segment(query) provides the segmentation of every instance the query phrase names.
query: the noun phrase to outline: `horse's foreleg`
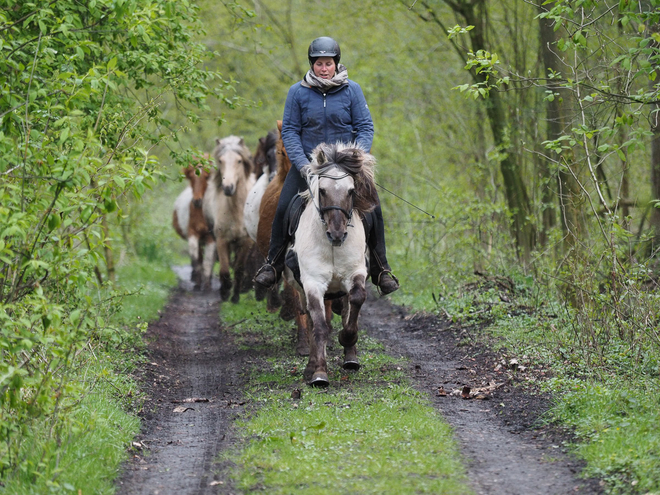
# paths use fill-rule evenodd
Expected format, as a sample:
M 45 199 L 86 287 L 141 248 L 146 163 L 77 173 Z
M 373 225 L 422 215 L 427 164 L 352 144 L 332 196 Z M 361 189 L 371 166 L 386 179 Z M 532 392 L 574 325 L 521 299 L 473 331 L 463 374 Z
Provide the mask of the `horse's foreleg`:
M 223 301 L 228 299 L 231 291 L 230 263 L 229 246 L 226 240 L 221 239 L 219 235 L 216 235 L 216 246 L 220 268 L 219 276 L 220 280 L 220 294 Z
M 310 348 L 310 356 L 307 368 L 305 371 L 306 376 L 311 373 L 308 383 L 313 386 L 319 386 L 324 387 L 329 385 L 327 372 L 326 349 L 327 341 L 330 330 L 326 321 L 325 308 L 323 298 L 323 294 L 316 290 L 306 290 L 307 308 L 309 317 L 308 324 L 310 319 L 313 327 L 313 332 L 308 332 Z
M 234 267 L 234 292 L 231 301 L 234 303 L 238 303 L 240 299 L 240 293 L 242 286 L 246 263 L 252 242 L 249 238 L 245 238 L 237 242 L 237 248 Z
M 348 304 L 344 305 L 342 317 L 343 329 L 338 335 L 340 344 L 344 347 L 344 361 L 343 365 L 344 369 L 358 370 L 360 366 L 357 357 L 357 352 L 356 345 L 358 338 L 358 318 L 360 310 L 366 299 L 367 295 L 365 285 L 365 279 L 364 275 L 357 275 L 353 280 L 353 285 L 350 290 L 348 296 Z

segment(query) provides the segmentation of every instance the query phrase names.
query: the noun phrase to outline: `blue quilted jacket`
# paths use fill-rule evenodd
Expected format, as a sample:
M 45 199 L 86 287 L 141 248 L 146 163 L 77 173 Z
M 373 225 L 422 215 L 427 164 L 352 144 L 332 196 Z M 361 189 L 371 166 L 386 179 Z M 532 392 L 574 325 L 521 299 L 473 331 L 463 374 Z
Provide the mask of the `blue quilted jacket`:
M 355 142 L 367 152 L 371 149 L 374 131 L 373 122 L 364 96 L 360 86 L 355 82 L 348 79 L 348 83 L 330 90 L 324 94 L 317 88 L 304 87 L 300 82 L 293 85 L 289 90 L 285 104 L 282 127 L 282 139 L 288 155 L 293 165 L 299 170 L 310 161 L 310 153 L 319 143 Z

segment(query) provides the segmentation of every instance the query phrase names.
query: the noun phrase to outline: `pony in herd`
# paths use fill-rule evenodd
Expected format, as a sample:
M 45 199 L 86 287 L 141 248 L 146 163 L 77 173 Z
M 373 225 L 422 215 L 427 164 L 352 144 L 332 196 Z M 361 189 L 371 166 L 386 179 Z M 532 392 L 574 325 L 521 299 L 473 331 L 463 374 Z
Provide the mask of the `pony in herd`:
M 360 369 L 356 346 L 358 338 L 358 315 L 367 295 L 366 287 L 368 256 L 366 233 L 361 220 L 378 205 L 374 177 L 375 161 L 372 155 L 354 145 L 341 143 L 323 143 L 313 151 L 308 191 L 302 194 L 303 210 L 297 224 L 292 224 L 293 238 L 289 249 L 282 285 L 268 291 L 255 287 L 256 300 L 267 299 L 267 309 L 273 313 L 279 309 L 282 319 L 297 321 L 297 354 L 310 356 L 303 375 L 309 385 L 324 387 L 329 385 L 326 352 L 327 342 L 332 330 L 331 321 L 334 313 L 341 315 L 341 330 L 337 336 L 344 349 L 343 368 L 353 370 Z M 210 290 L 214 263 L 219 261 L 220 299 L 238 303 L 241 291 L 245 289 L 244 279 L 250 280 L 267 255 L 272 223 L 284 180 L 291 166 L 281 139 L 281 120 L 277 127 L 261 138 L 253 156 L 241 137 L 230 136 L 217 140 L 213 152 L 182 171 L 189 184 L 175 200 L 173 218 L 174 230 L 188 242 L 194 287 L 198 290 Z M 249 258 L 257 259 L 255 270 L 247 268 Z M 211 159 L 214 167 L 207 171 Z

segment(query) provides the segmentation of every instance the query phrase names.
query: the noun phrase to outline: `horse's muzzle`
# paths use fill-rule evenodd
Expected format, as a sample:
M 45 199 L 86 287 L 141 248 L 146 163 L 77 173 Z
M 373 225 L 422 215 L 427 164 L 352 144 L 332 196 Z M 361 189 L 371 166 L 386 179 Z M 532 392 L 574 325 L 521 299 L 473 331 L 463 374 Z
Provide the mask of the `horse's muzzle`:
M 345 241 L 347 236 L 347 232 L 343 232 L 343 236 L 342 234 L 340 238 L 334 235 L 328 231 L 326 231 L 326 235 L 328 239 L 333 247 L 337 247 L 343 245 L 344 241 Z
M 232 185 L 223 186 L 223 191 L 225 195 L 226 196 L 231 197 L 229 196 L 233 196 L 236 191 L 236 187 L 234 184 L 230 184 Z
M 196 208 L 202 208 L 203 202 L 203 200 L 201 199 L 193 199 L 192 201 L 192 205 Z

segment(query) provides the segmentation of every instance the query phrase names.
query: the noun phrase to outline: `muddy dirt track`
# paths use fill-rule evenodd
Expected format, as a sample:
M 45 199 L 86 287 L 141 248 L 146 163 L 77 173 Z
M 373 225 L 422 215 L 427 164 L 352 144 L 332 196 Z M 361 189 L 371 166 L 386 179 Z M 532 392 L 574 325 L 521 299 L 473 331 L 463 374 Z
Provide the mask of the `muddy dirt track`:
M 390 354 L 409 358 L 411 379 L 415 386 L 426 394 L 454 429 L 464 457 L 473 489 L 477 494 L 528 495 L 592 494 L 602 492 L 597 481 L 579 479 L 580 463 L 566 456 L 562 442 L 568 438 L 556 430 L 539 428 L 533 423 L 549 406 L 549 398 L 526 393 L 496 355 L 475 345 L 466 345 L 465 329 L 453 329 L 448 322 L 429 315 L 408 315 L 403 309 L 392 306 L 387 300 L 370 297 L 361 314 L 360 328 L 381 341 Z M 143 433 L 135 440 L 132 455 L 116 485 L 119 495 L 143 495 L 240 493 L 223 474 L 224 467 L 217 454 L 237 444 L 233 423 L 243 410 L 242 372 L 254 358 L 248 351 L 239 351 L 218 321 L 220 302 L 217 289 L 210 293 L 191 292 L 184 269 L 178 269 L 182 283 L 173 294 L 160 319 L 149 327 L 149 362 L 138 376 L 149 396 L 143 410 Z M 451 393 L 467 386 L 471 388 L 471 400 Z

